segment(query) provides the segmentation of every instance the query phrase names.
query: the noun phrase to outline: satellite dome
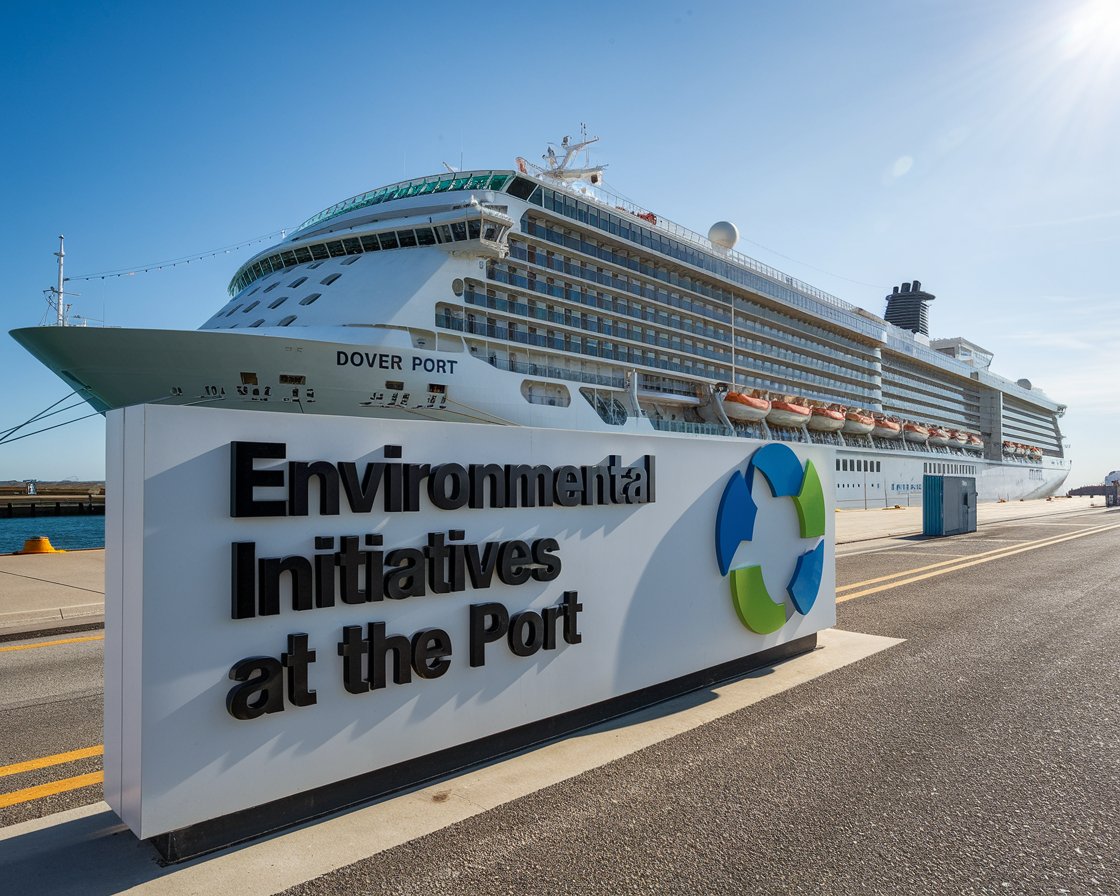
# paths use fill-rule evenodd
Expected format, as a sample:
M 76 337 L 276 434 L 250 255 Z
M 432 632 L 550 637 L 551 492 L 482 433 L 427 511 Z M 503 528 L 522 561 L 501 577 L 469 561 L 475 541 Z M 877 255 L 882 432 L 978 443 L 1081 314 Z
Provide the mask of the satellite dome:
M 1029 391 L 1033 389 L 1033 385 L 1030 380 L 1025 378 L 1020 378 L 1022 379 L 1017 380 L 1017 385 L 1024 389 Z
M 738 241 L 739 235 L 738 229 L 733 223 L 726 221 L 719 221 L 710 228 L 708 235 L 709 240 L 715 247 L 726 250 L 732 249 Z

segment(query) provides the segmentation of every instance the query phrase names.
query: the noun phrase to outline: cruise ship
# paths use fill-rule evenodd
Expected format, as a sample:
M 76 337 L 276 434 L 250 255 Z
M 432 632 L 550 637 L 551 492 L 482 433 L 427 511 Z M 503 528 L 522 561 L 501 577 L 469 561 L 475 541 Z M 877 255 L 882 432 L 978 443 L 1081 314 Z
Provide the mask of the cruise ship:
M 705 440 L 736 438 L 824 444 L 835 448 L 835 506 L 866 508 L 920 503 L 923 473 L 975 475 L 981 501 L 1053 495 L 1071 470 L 1058 422 L 1065 408 L 1025 380 L 1011 381 L 990 372 L 991 353 L 965 338 L 929 339 L 928 306 L 934 297 L 913 280 L 893 289 L 882 318 L 736 251 L 737 229 L 721 220 L 704 236 L 612 193 L 586 155 L 596 137 L 551 144 L 541 166 L 519 157 L 509 170 L 446 171 L 373 189 L 328 207 L 240 266 L 231 279 L 228 300 L 196 331 L 91 328 L 57 325 L 14 330 L 12 335 L 98 410 L 154 402 L 306 413 L 691 436 L 700 458 Z

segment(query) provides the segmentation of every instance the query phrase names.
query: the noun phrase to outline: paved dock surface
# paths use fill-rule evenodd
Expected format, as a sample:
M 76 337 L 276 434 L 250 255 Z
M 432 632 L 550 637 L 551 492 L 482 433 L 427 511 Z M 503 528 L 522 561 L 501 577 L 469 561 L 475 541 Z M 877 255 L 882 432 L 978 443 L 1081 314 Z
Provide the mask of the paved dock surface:
M 127 888 L 168 893 L 604 893 L 1035 893 L 1120 894 L 1120 815 L 1120 665 L 1116 657 L 1120 591 L 1112 572 L 1120 552 L 1120 511 L 1067 512 L 984 523 L 976 534 L 946 539 L 884 537 L 872 528 L 838 550 L 838 623 L 821 650 L 762 673 L 536 751 L 277 837 L 171 868 L 160 868 L 151 849 L 122 829 L 93 786 L 0 808 L 0 879 L 15 892 L 113 893 Z M 43 650 L 15 640 L 1 645 L 0 677 L 23 682 L 0 702 L 0 795 L 66 775 L 79 779 L 100 764 L 96 756 L 3 777 L 16 762 L 100 743 L 99 643 L 91 633 Z
M 104 610 L 104 549 L 29 555 L 0 554 L 0 636 L 7 632 L 28 632 L 75 627 L 85 624 L 103 624 Z

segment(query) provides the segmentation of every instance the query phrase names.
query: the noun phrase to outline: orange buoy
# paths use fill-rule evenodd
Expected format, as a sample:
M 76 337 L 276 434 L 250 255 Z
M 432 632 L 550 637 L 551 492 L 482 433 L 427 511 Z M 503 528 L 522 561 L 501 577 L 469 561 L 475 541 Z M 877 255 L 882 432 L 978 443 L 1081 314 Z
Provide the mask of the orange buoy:
M 49 538 L 45 536 L 39 536 L 26 539 L 22 550 L 16 553 L 23 554 L 62 553 L 66 551 L 60 549 L 56 549 L 51 543 Z

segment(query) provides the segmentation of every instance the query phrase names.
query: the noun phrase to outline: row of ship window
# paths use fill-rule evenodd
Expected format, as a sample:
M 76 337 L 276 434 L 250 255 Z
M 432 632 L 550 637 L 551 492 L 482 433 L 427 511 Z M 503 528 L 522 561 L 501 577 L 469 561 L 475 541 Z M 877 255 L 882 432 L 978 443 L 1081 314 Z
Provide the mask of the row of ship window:
M 900 397 L 888 388 L 884 388 L 882 394 L 882 403 L 887 413 L 900 414 L 908 418 L 934 421 L 961 428 L 972 429 L 979 424 L 980 416 L 978 410 L 968 414 L 959 407 L 948 407 L 925 400 L 909 400 Z
M 883 361 L 884 375 L 894 381 L 905 383 L 916 389 L 945 397 L 954 403 L 962 401 L 979 405 L 979 390 L 973 386 L 967 386 L 962 383 L 952 388 L 945 386 L 944 380 L 931 373 L 909 365 L 900 363 L 894 357 Z
M 482 238 L 495 239 L 500 237 L 500 226 L 486 221 L 487 231 L 484 235 L 483 222 L 479 217 L 452 223 L 399 229 L 392 231 L 328 241 L 276 252 L 251 264 L 235 276 L 230 286 L 231 294 L 239 293 L 260 278 L 301 264 L 349 255 L 358 255 L 368 252 L 458 242 Z
M 924 473 L 934 475 L 944 474 L 953 475 L 976 475 L 976 466 L 971 464 L 967 464 L 943 462 L 928 462 L 923 465 Z
M 623 363 L 646 366 L 710 380 L 727 379 L 730 370 L 710 365 L 696 364 L 687 359 L 680 361 L 672 360 L 666 355 L 639 351 L 578 335 L 550 335 L 520 330 L 517 324 L 504 324 L 483 320 L 459 318 L 450 308 L 444 307 L 436 310 L 435 321 L 437 327 L 468 333 L 488 338 L 514 342 L 548 350 L 585 355 Z M 746 387 L 784 393 L 803 390 L 795 383 L 767 377 L 751 371 L 740 371 L 738 381 Z M 850 403 L 850 395 L 818 390 L 812 397 L 828 402 Z M 695 384 L 680 382 L 677 387 L 664 390 L 690 394 L 694 392 Z
M 486 359 L 490 365 L 498 369 L 534 376 L 573 380 L 590 384 L 620 389 L 625 387 L 625 379 L 620 376 L 593 371 L 581 370 L 564 366 L 519 360 L 511 353 L 509 358 L 503 358 L 492 352 Z
M 246 304 L 237 303 L 220 315 L 225 318 L 231 318 L 236 311 L 247 314 L 256 309 L 262 300 L 254 299 Z M 300 306 L 309 306 L 318 300 L 322 294 L 317 292 L 306 295 L 298 301 Z M 287 301 L 290 296 L 282 295 L 272 300 L 267 307 L 271 310 L 277 309 Z M 341 273 L 333 272 L 320 280 L 320 285 L 329 286 L 341 277 Z M 307 276 L 300 276 L 291 282 L 286 284 L 287 288 L 297 288 L 307 281 Z M 296 315 L 289 315 L 277 322 L 277 326 L 288 326 L 296 320 Z M 262 296 L 283 284 L 278 281 L 264 289 Z M 264 319 L 252 321 L 248 326 L 254 328 L 263 325 Z M 250 296 L 258 291 L 261 287 L 257 287 L 250 292 Z M 315 263 L 307 267 L 312 268 L 318 267 L 319 263 Z M 230 327 L 237 327 L 236 323 Z
M 467 290 L 465 297 L 467 303 L 525 317 L 532 321 L 543 321 L 601 334 L 697 354 L 710 359 L 729 363 L 731 358 L 730 350 L 718 350 L 711 347 L 694 343 L 692 339 L 684 338 L 677 333 L 667 335 L 656 330 L 614 321 L 608 318 L 566 309 L 563 313 L 544 308 L 534 307 L 498 295 L 489 288 L 484 296 L 472 287 Z
M 598 245 L 582 237 L 569 236 L 555 226 L 526 215 L 522 221 L 523 231 L 531 235 L 640 273 L 646 276 L 682 289 L 688 289 L 728 305 L 734 300 L 736 308 L 750 314 L 758 314 L 776 319 L 784 318 L 784 322 L 817 338 L 851 350 L 870 352 L 868 348 L 835 332 L 769 309 L 764 309 L 737 296 L 733 292 L 706 283 L 700 279 L 678 274 L 671 269 L 647 263 L 645 260 L 617 250 L 608 245 Z M 545 265 L 572 275 L 629 291 L 641 295 L 642 284 L 637 281 L 620 279 L 617 274 L 592 268 L 564 256 L 558 265 L 545 251 Z M 668 303 L 704 314 L 727 323 L 731 322 L 727 311 L 702 305 L 669 293 Z M 538 249 L 536 263 L 540 263 L 541 253 Z M 528 252 L 522 252 L 528 261 Z M 657 300 L 666 301 L 657 295 Z
M 479 174 L 466 173 L 447 176 L 443 175 L 395 184 L 364 193 L 331 206 L 300 225 L 300 230 L 352 211 L 389 201 L 416 196 L 460 190 L 502 190 L 513 176 L 506 173 L 484 172 Z
M 669 327 L 723 342 L 728 338 L 726 331 L 687 318 L 638 303 L 612 297 L 602 292 L 594 293 L 568 283 L 557 284 L 551 278 L 539 279 L 534 272 L 522 272 L 512 266 L 501 269 L 492 266 L 486 270 L 488 278 L 496 282 L 609 312 Z
M 572 277 L 589 281 L 624 292 L 628 292 L 724 323 L 730 323 L 730 313 L 725 309 L 699 302 L 653 283 L 588 265 L 578 260 L 511 239 L 510 254 L 512 258 L 528 262 Z M 691 279 L 677 277 L 666 269 L 658 269 L 645 264 L 638 259 L 620 255 L 607 247 L 599 247 L 586 242 L 586 254 L 629 269 L 640 270 L 644 274 L 683 289 L 691 289 Z M 563 242 L 562 232 L 545 224 L 528 219 L 522 224 L 526 231 L 552 242 Z M 585 251 L 582 242 L 579 251 Z
M 913 341 L 908 331 L 895 328 L 897 332 L 888 332 L 887 344 L 889 348 L 932 366 L 959 376 L 969 374 L 962 370 L 962 362 L 956 360 L 947 355 Z M 888 328 L 894 327 L 888 323 Z
M 1003 408 L 1004 430 L 1014 429 L 1024 436 L 1029 434 L 1033 437 L 1055 439 L 1055 431 L 1053 418 L 1043 417 L 1036 415 L 1028 415 L 1010 408 L 1005 404 Z
M 687 352 L 729 364 L 731 357 L 730 351 L 714 351 L 706 347 L 693 345 L 691 341 L 676 335 L 657 334 L 651 330 L 603 321 L 592 315 L 567 313 L 563 315 L 530 308 L 526 305 L 496 296 L 491 289 L 485 297 L 471 284 L 466 291 L 465 301 L 469 304 L 556 323 L 590 332 L 641 342 L 680 352 Z M 814 372 L 795 370 L 769 359 L 774 356 L 793 359 L 794 353 L 752 340 L 738 340 L 749 350 L 757 352 L 758 358 L 742 356 L 742 364 L 737 363 L 738 380 L 750 379 L 751 374 L 781 378 L 781 380 L 757 379 L 754 388 L 771 388 L 782 391 L 804 392 L 806 384 L 812 391 L 813 385 L 836 388 L 835 382 Z M 829 391 L 827 400 L 849 403 L 853 397 L 874 404 L 877 400 L 873 392 L 847 384 L 841 397 Z M 718 370 L 709 366 L 711 377 L 727 377 L 731 372 L 725 368 Z M 811 366 L 812 360 L 801 355 L 801 363 Z M 516 333 L 516 324 L 509 324 L 506 329 Z M 619 357 L 624 361 L 634 363 L 630 357 Z
M 818 316 L 834 320 L 874 338 L 878 338 L 880 329 L 852 312 L 835 306 L 827 300 L 811 299 L 788 285 L 784 286 L 737 264 L 719 259 L 707 251 L 690 246 L 659 231 L 642 226 L 635 215 L 609 213 L 563 192 L 544 188 L 539 197 L 535 192 L 530 199 L 548 210 L 651 250 L 707 271 L 732 282 L 738 283 L 756 292 L 805 309 Z M 772 275 L 783 276 L 778 271 L 771 271 Z M 787 283 L 792 284 L 792 278 L 787 278 Z
M 877 461 L 850 459 L 836 459 L 836 470 L 844 472 L 881 472 L 881 462 Z
M 701 378 L 716 379 L 720 372 L 715 366 L 694 363 L 686 359 L 680 362 L 670 360 L 667 356 L 633 350 L 593 338 L 567 334 L 563 336 L 548 336 L 518 329 L 516 324 L 501 325 L 482 320 L 460 319 L 445 308 L 436 312 L 435 326 L 499 340 L 515 342 L 526 345 L 627 363 L 648 366 Z
M 522 273 L 511 264 L 502 269 L 492 264 L 487 267 L 488 277 L 494 281 L 641 320 L 727 343 L 729 332 L 687 318 L 623 299 L 615 299 L 603 293 L 591 293 L 569 283 L 557 284 L 549 278 L 540 281 L 533 272 Z M 740 348 L 780 357 L 816 370 L 821 370 L 859 382 L 866 379 L 870 371 L 856 370 L 827 361 L 736 335 L 736 343 Z M 735 327 L 776 339 L 808 344 L 807 340 L 797 339 L 790 334 L 749 318 L 739 318 Z M 524 306 L 512 306 L 510 311 L 545 319 L 543 313 Z M 730 361 L 730 353 L 723 351 L 722 347 L 705 356 Z M 873 393 L 860 391 L 861 396 L 873 398 Z M 571 323 L 553 318 L 558 323 Z
M 979 417 L 965 418 L 958 412 L 916 403 L 900 402 L 884 394 L 883 403 L 883 411 L 886 415 L 899 417 L 906 420 L 912 420 L 971 431 L 976 431 L 979 427 Z
M 567 275 L 637 295 L 729 324 L 732 319 L 727 311 L 694 301 L 650 283 L 632 279 L 561 256 L 511 241 L 511 257 L 537 264 Z M 811 350 L 820 351 L 822 341 L 856 368 L 867 373 L 877 373 L 874 363 L 860 356 L 853 356 L 843 349 L 856 345 L 835 333 L 735 296 L 735 308 L 751 318 L 762 318 L 814 335 L 814 340 L 787 330 L 770 329 L 768 333 Z M 590 253 L 621 266 L 636 263 L 631 257 L 617 254 L 610 248 L 587 244 Z M 535 223 L 530 219 L 524 226 L 538 237 L 554 242 L 563 242 L 562 233 L 548 225 Z M 648 276 L 670 282 L 677 277 L 667 269 L 638 265 L 649 270 Z M 682 282 L 673 284 L 685 289 L 696 287 L 686 276 Z M 719 297 L 730 304 L 731 293 L 724 293 Z M 554 284 L 548 278 L 549 292 Z

